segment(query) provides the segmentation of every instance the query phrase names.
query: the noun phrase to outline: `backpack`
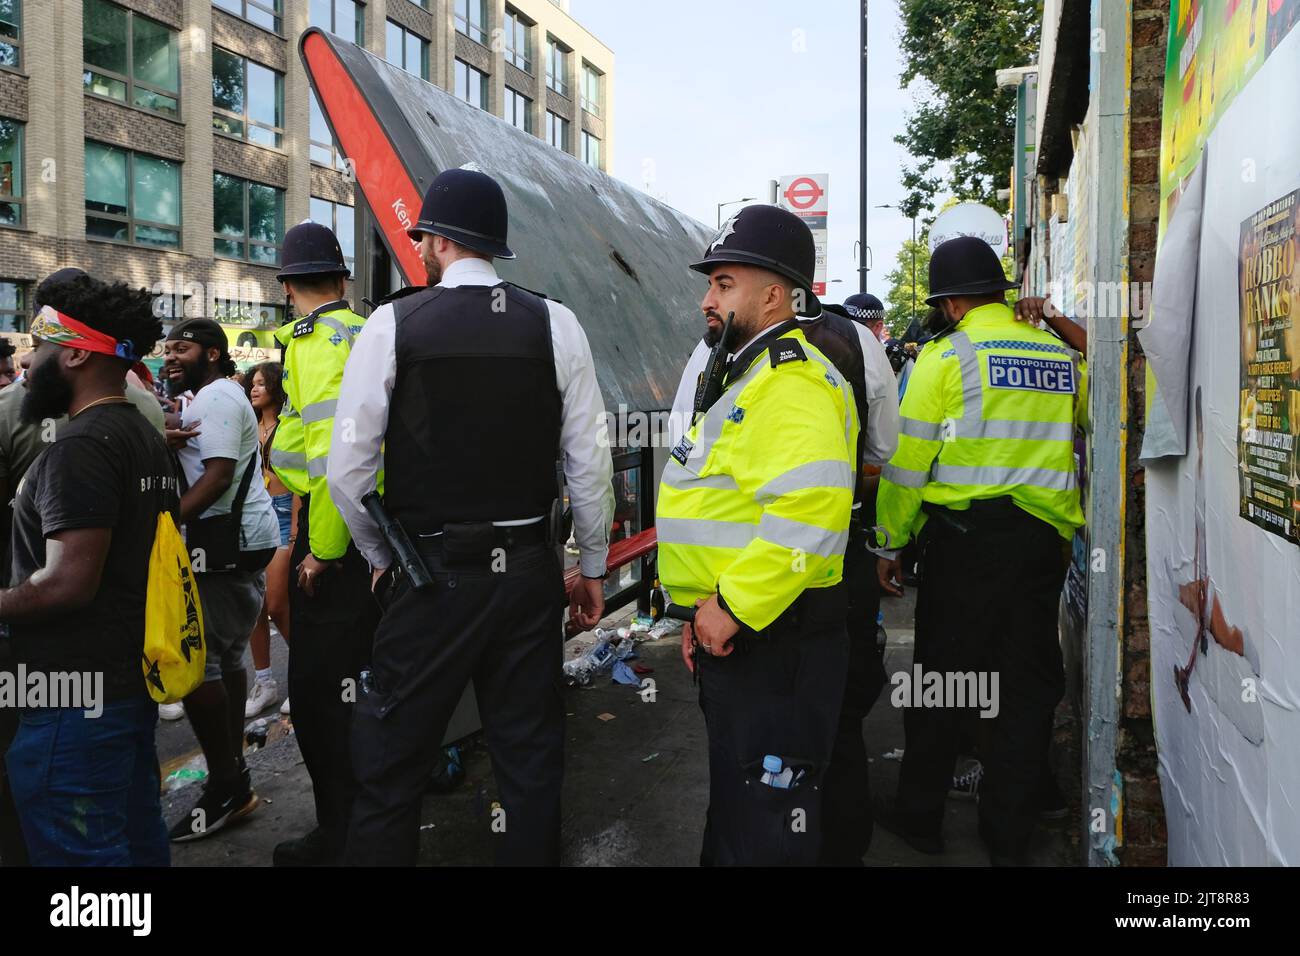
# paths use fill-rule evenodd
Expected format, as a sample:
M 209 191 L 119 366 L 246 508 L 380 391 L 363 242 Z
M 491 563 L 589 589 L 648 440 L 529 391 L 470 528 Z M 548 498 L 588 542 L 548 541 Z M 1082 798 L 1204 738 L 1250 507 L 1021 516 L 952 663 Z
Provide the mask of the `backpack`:
M 170 512 L 165 511 L 159 514 L 149 566 L 146 602 L 143 666 L 145 681 L 151 697 L 158 703 L 177 703 L 196 689 L 203 681 L 206 658 L 202 612 L 197 587 L 188 552 Z

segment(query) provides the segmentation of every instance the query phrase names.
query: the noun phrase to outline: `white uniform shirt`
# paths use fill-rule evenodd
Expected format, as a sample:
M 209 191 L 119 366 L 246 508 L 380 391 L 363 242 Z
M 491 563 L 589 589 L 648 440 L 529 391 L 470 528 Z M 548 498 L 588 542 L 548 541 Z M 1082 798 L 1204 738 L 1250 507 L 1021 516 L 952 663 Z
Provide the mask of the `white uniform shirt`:
M 388 407 L 396 376 L 395 315 L 392 305 L 384 305 L 370 316 L 353 346 L 341 386 L 327 471 L 330 496 L 348 525 L 355 543 L 373 569 L 390 567 L 392 552 L 360 501 L 375 489 L 388 421 Z M 563 305 L 548 301 L 558 389 L 563 400 L 561 440 L 565 473 L 583 575 L 597 578 L 605 573 L 611 523 L 614 509 L 613 470 L 605 414 L 588 340 L 574 313 Z M 491 262 L 472 258 L 459 260 L 446 268 L 440 287 L 497 287 L 501 282 Z

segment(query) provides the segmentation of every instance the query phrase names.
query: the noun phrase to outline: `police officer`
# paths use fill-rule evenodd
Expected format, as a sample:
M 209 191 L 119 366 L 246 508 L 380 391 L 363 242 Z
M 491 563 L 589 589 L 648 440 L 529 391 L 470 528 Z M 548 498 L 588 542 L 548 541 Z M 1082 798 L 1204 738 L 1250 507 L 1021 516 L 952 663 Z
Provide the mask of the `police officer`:
M 878 543 L 896 549 L 920 534 L 924 571 L 917 602 L 915 660 L 924 674 L 975 673 L 996 695 L 975 722 L 985 774 L 980 794 L 980 830 L 996 865 L 1024 860 L 1034 821 L 1033 807 L 1048 750 L 1051 714 L 1065 687 L 1057 629 L 1058 602 L 1066 570 L 1066 543 L 1083 523 L 1072 442 L 1086 412 L 1086 372 L 1079 356 L 1048 333 L 1019 322 L 1005 302 L 1006 280 L 996 253 L 979 238 L 963 237 L 940 244 L 930 261 L 930 304 L 941 308 L 948 325 L 920 354 L 901 408 L 902 425 L 899 449 L 883 473 L 878 500 Z M 975 708 L 958 709 L 947 699 L 941 707 L 910 707 L 905 714 L 906 743 L 896 804 L 878 806 L 878 820 L 923 852 L 942 853 L 940 826 L 963 725 Z M 897 594 L 898 562 L 881 558 L 878 568 L 882 588 Z
M 842 308 L 849 317 L 867 328 L 878 341 L 884 342 L 884 324 L 886 315 L 883 303 L 874 295 L 867 293 L 858 293 L 845 298 Z
M 828 358 L 809 341 L 795 315 L 816 316 L 821 307 L 810 289 L 816 251 L 811 233 L 797 216 L 772 206 L 750 206 L 724 227 L 692 269 L 710 276 L 702 310 L 715 328 L 734 313 L 727 347 L 734 355 L 720 395 L 677 443 L 663 474 L 657 509 L 660 578 L 676 604 L 696 607 L 694 624 L 683 630 L 683 657 L 697 676 L 709 740 L 710 800 L 701 860 L 702 864 L 817 863 L 821 845 L 821 790 L 835 735 L 847 667 L 846 596 L 841 580 L 856 478 L 858 423 L 851 389 Z M 782 790 L 762 782 L 765 771 L 791 786 Z
M 824 305 L 820 317 L 800 322 L 803 333 L 835 366 L 852 387 L 860 428 L 857 457 L 860 462 L 844 568 L 848 607 L 846 620 L 850 652 L 845 692 L 832 757 L 826 773 L 823 806 L 823 842 L 820 862 L 827 865 L 860 865 L 870 842 L 872 827 L 868 763 L 861 725 L 886 680 L 876 639 L 880 594 L 868 532 L 875 524 L 875 494 L 880 470 L 894 453 L 898 442 L 898 413 L 897 390 L 889 360 L 873 328 L 884 321 L 884 310 L 878 299 L 868 294 L 850 296 L 842 306 Z M 705 317 L 711 327 L 684 369 L 670 419 L 676 442 L 690 425 L 697 385 L 710 353 L 710 340 L 722 331 L 718 321 Z M 744 209 L 735 218 L 747 215 Z
M 350 759 L 349 737 L 358 676 L 367 659 L 378 613 L 370 594 L 370 574 L 326 485 L 326 466 L 331 447 L 334 417 L 345 365 L 365 322 L 344 299 L 349 272 L 336 236 L 326 226 L 307 221 L 290 229 L 283 239 L 283 267 L 277 277 L 302 318 L 277 330 L 276 338 L 285 347 L 283 382 L 287 401 L 273 443 L 270 463 L 287 488 L 302 498 L 291 564 L 289 689 L 296 736 L 313 785 L 318 827 L 305 836 L 276 846 L 274 860 L 277 865 L 321 865 L 339 862 L 356 787 Z
M 604 409 L 585 332 L 570 309 L 500 280 L 492 259 L 509 259 L 507 202 L 499 183 L 481 172 L 455 168 L 437 176 L 428 191 L 411 238 L 418 239 L 430 286 L 381 307 L 373 314 L 348 366 L 337 414 L 354 427 L 354 441 L 335 445 L 329 464 L 330 486 L 374 572 L 376 590 L 386 606 L 352 735 L 359 789 L 345 860 L 359 865 L 412 865 L 416 862 L 421 798 L 453 711 L 472 678 L 498 787 L 502 815 L 493 817 L 499 864 L 558 864 L 565 715 L 558 687 L 563 641 L 559 615 L 564 593 L 552 522 L 545 520 L 557 501 L 556 456 L 561 453 L 583 575 L 574 590 L 569 612 L 584 627 L 594 627 L 604 611 L 603 585 L 613 507 L 612 460 L 601 431 Z M 436 580 L 432 589 L 415 591 L 407 574 L 392 575 L 393 552 L 360 502 L 375 489 L 381 459 L 386 467 L 385 507 L 415 543 Z

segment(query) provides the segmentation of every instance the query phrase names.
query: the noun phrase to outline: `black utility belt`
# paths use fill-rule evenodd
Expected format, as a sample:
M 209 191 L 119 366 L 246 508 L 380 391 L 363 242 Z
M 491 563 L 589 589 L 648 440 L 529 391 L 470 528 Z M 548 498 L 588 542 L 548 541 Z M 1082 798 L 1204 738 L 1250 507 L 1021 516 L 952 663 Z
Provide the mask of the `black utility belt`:
M 453 562 L 470 562 L 490 560 L 497 549 L 511 550 L 521 547 L 547 544 L 547 525 L 544 520 L 527 525 L 503 526 L 486 523 L 456 523 L 444 525 L 440 531 L 418 535 L 416 546 L 423 554 L 431 554 Z

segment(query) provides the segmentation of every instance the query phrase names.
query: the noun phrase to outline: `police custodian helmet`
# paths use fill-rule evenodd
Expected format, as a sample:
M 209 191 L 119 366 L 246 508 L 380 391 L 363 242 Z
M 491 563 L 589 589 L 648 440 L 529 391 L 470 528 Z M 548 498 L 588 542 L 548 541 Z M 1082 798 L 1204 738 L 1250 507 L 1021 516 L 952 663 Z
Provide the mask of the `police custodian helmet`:
M 943 242 L 934 249 L 929 266 L 929 297 L 924 301 L 933 307 L 941 299 L 954 296 L 980 295 L 1019 288 L 1018 284 L 1007 279 L 997 254 L 988 243 L 974 236 L 961 236 Z
M 805 294 L 804 309 L 795 311 L 802 316 L 815 316 L 821 313 L 821 304 L 812 291 L 813 277 L 816 265 L 816 244 L 810 229 L 798 216 L 777 206 L 767 205 L 751 205 L 741 210 L 724 225 L 707 248 L 703 259 L 690 265 L 692 270 L 709 275 L 717 264 L 736 263 L 754 266 L 774 272 L 794 282 Z
M 883 304 L 876 296 L 866 293 L 857 293 L 846 298 L 843 305 L 850 317 L 863 323 L 870 323 L 884 320 L 886 316 Z
M 502 259 L 517 258 L 507 244 L 509 216 L 505 194 L 500 185 L 491 177 L 477 170 L 460 168 L 447 170 L 437 176 L 426 193 L 417 223 L 407 231 L 411 239 L 418 240 L 426 233 L 443 237 L 476 252 Z
M 350 276 L 338 239 L 329 227 L 307 220 L 289 229 L 282 242 L 282 267 L 276 278 L 280 282 L 296 276 L 325 275 L 340 275 L 346 278 Z

